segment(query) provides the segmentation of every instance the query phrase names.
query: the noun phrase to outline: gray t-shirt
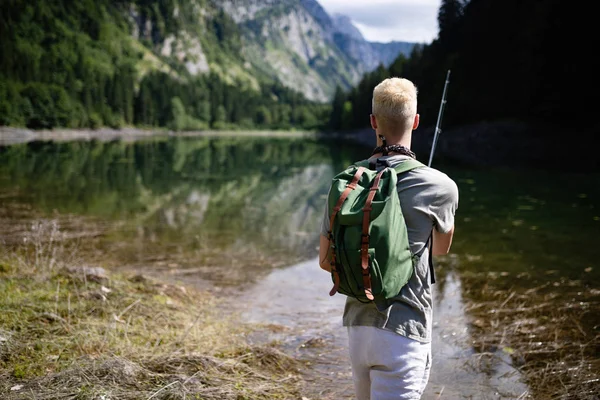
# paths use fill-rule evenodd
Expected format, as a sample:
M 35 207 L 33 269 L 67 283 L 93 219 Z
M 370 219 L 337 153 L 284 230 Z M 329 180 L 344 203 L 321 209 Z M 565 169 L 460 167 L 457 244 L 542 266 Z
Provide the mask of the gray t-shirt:
M 405 173 L 398 175 L 398 191 L 402 210 L 405 218 L 410 246 L 412 253 L 420 256 L 412 276 L 397 297 L 393 298 L 390 307 L 379 310 L 374 303 L 363 303 L 351 297 L 347 298 L 343 316 L 343 326 L 373 326 L 389 330 L 418 341 L 427 342 L 431 340 L 433 302 L 429 262 L 428 240 L 434 227 L 441 233 L 448 233 L 454 227 L 454 217 L 458 204 L 458 188 L 454 181 L 445 174 L 433 168 L 421 167 Z M 393 167 L 408 159 L 408 156 L 395 155 L 379 157 L 378 169 L 385 167 L 385 163 Z M 329 229 L 328 207 L 326 205 L 321 227 L 321 234 L 326 236 Z

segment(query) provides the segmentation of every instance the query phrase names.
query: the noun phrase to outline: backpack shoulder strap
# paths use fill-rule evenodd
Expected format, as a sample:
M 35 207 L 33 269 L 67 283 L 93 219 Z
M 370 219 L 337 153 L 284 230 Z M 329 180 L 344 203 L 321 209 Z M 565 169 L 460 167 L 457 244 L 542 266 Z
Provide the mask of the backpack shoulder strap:
M 367 169 L 369 169 L 370 165 L 369 161 L 367 159 L 356 162 L 356 163 L 352 164 L 358 167 L 363 167 Z
M 413 169 L 421 167 L 425 167 L 426 165 L 416 160 L 412 159 L 408 159 L 403 161 L 393 168 L 397 174 L 407 172 Z M 374 169 L 375 162 L 370 163 L 368 159 L 364 159 L 353 164 L 354 166 L 359 167 L 363 167 L 367 169 Z
M 335 245 L 334 243 L 332 231 L 336 215 L 341 209 L 343 204 L 347 199 L 351 191 L 352 191 L 356 188 L 361 177 L 365 170 L 364 167 L 359 166 L 356 171 L 351 182 L 349 182 L 343 192 L 338 199 L 330 217 L 330 221 L 328 234 L 329 244 L 332 251 L 330 263 L 331 272 L 333 275 L 334 281 L 334 285 L 329 294 L 332 296 L 337 292 L 340 284 L 340 276 L 337 270 L 336 255 Z
M 410 159 L 402 162 L 393 168 L 395 170 L 396 174 L 400 174 L 406 172 L 407 172 L 416 168 L 425 167 L 425 164 L 422 163 L 416 160 Z
M 423 167 L 426 165 L 414 159 L 409 159 L 397 165 L 394 169 L 397 174 L 400 174 L 418 168 Z M 433 263 L 433 232 L 429 236 L 427 243 L 425 243 L 429 245 L 429 266 L 430 270 L 431 282 L 433 285 L 436 281 L 435 274 Z

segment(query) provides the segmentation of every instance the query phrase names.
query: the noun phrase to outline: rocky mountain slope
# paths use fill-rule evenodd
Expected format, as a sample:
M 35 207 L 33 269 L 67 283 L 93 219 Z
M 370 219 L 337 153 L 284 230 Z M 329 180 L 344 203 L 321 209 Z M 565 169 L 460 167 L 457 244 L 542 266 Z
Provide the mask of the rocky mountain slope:
M 300 91 L 309 99 L 324 102 L 330 100 L 337 86 L 349 88 L 356 84 L 364 73 L 373 70 L 381 63 L 388 65 L 401 53 L 408 54 L 414 43 L 372 43 L 365 40 L 348 18 L 340 15 L 330 16 L 316 0 L 183 0 L 170 9 L 171 15 L 157 14 L 145 19 L 136 12 L 137 6 L 133 4 L 129 10 L 129 16 L 135 27 L 133 36 L 153 42 L 155 52 L 177 64 L 182 64 L 191 75 L 215 72 L 231 81 L 239 81 L 248 86 L 257 88 L 257 79 L 262 77 L 275 80 L 290 88 Z M 177 21 L 177 29 L 162 36 L 160 32 L 161 19 Z M 216 25 L 222 28 L 216 32 L 217 43 L 206 33 Z M 223 50 L 224 42 L 235 44 Z

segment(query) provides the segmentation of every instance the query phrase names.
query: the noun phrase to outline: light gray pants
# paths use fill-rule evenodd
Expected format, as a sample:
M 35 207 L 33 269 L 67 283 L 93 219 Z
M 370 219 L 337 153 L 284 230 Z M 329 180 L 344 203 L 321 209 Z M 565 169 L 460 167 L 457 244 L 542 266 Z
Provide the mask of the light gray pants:
M 349 345 L 353 379 L 357 400 L 390 400 L 394 399 L 411 400 L 420 399 L 429 379 L 431 364 L 431 343 L 422 343 L 383 329 L 365 326 L 348 326 Z

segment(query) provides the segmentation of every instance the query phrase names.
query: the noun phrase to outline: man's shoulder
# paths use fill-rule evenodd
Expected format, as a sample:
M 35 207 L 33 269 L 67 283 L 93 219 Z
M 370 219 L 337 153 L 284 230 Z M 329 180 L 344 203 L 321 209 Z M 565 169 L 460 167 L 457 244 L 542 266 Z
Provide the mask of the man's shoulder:
M 445 173 L 441 171 L 434 168 L 429 167 L 425 165 L 425 166 L 412 170 L 418 174 L 420 174 L 422 178 L 426 178 L 435 181 L 437 180 L 445 182 L 450 182 L 454 183 L 454 180 Z
M 445 173 L 439 170 L 424 165 L 410 171 L 409 176 L 410 178 L 414 179 L 428 183 L 444 185 L 456 186 L 456 184 L 452 178 L 451 178 Z
M 436 169 L 427 166 L 423 166 L 412 170 L 403 177 L 399 177 L 399 190 L 405 183 L 409 187 L 421 191 L 425 194 L 438 198 L 444 198 L 448 200 L 452 200 L 456 202 L 458 199 L 458 187 L 455 181 L 445 173 Z

